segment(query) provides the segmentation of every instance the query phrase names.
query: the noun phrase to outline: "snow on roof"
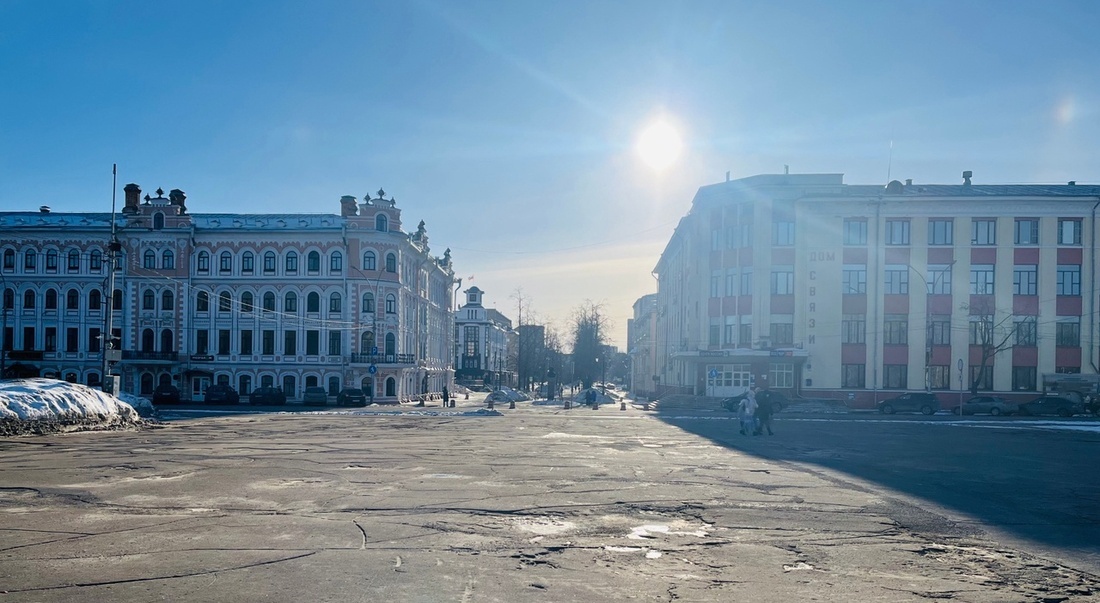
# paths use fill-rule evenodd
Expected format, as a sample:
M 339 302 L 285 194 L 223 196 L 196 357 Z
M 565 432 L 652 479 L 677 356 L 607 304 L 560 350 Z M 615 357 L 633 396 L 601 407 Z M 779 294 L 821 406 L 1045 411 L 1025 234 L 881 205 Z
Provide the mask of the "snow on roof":
M 45 421 L 65 419 L 77 419 L 90 420 L 115 418 L 127 421 L 136 421 L 139 417 L 134 407 L 110 395 L 87 386 L 46 378 L 0 380 L 0 419 L 27 421 Z

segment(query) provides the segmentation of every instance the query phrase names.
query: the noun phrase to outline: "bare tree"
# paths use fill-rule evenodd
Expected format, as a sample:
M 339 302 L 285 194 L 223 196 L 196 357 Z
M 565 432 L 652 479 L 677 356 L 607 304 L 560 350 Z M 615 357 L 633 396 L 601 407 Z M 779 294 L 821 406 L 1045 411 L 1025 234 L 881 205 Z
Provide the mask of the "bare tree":
M 967 304 L 960 306 L 965 310 L 971 310 L 970 314 L 972 318 L 969 323 L 969 340 L 971 348 L 978 347 L 980 352 L 980 363 L 972 368 L 970 379 L 970 391 L 972 395 L 977 395 L 979 388 L 983 383 L 987 370 L 992 364 L 996 356 L 1006 350 L 1011 349 L 1020 323 L 1014 321 L 1011 313 L 998 313 L 991 298 L 980 301 L 974 308 Z
M 583 304 L 574 310 L 573 323 L 573 355 L 575 376 L 580 378 L 584 387 L 590 387 L 593 381 L 607 370 L 608 359 L 605 354 L 607 337 L 610 327 L 610 321 L 603 311 L 602 305 L 586 299 Z

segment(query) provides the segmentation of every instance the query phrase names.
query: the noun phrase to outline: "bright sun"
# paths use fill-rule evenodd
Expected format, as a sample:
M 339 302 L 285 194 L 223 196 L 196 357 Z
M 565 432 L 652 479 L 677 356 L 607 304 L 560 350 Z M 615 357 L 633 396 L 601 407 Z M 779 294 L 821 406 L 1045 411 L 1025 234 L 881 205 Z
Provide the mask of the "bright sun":
M 680 156 L 682 149 L 682 142 L 679 134 L 675 128 L 663 119 L 649 125 L 639 136 L 635 148 L 636 152 L 643 161 L 654 170 L 660 171 L 668 167 Z

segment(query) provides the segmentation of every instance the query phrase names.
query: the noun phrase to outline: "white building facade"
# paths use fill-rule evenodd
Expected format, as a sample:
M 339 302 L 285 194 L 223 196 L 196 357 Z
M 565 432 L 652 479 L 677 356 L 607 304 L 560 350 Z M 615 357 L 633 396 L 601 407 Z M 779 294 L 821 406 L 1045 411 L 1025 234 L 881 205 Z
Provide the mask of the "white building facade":
M 457 381 L 466 385 L 482 385 L 494 387 L 515 385 L 512 345 L 515 339 L 511 321 L 497 310 L 483 307 L 484 292 L 475 286 L 465 291 L 466 303 L 457 310 L 455 321 L 455 377 Z

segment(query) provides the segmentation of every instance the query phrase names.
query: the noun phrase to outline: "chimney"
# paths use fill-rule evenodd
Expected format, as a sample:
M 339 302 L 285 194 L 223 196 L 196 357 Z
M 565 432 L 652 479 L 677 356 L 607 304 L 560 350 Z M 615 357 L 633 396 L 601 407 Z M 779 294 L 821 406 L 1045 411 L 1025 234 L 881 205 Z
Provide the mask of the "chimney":
M 730 171 L 727 171 L 725 174 L 725 180 L 726 182 L 730 182 Z
M 125 204 L 122 212 L 125 214 L 133 214 L 140 213 L 140 199 L 141 189 L 137 184 L 131 183 L 124 186 Z
M 45 205 L 41 206 L 40 205 L 39 211 L 44 214 L 48 214 L 51 211 L 49 206 Z
M 341 210 L 341 216 L 354 216 L 358 214 L 358 208 L 356 196 L 345 195 L 340 198 Z
M 906 179 L 905 182 L 905 186 L 908 187 L 912 186 L 912 179 Z
M 968 170 L 961 173 L 964 180 L 963 186 L 971 186 L 972 171 Z
M 1068 181 L 1068 186 L 1074 186 L 1076 185 L 1076 181 Z

